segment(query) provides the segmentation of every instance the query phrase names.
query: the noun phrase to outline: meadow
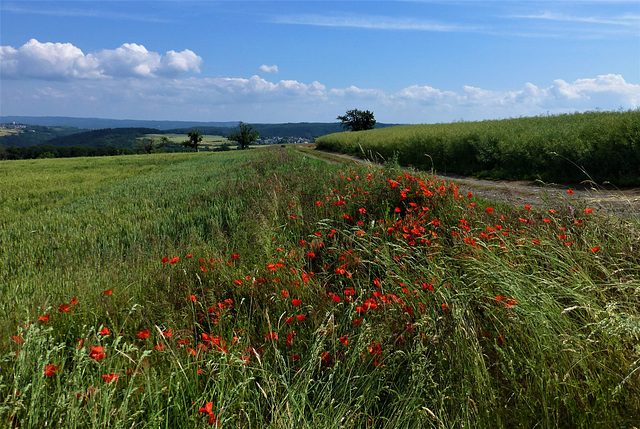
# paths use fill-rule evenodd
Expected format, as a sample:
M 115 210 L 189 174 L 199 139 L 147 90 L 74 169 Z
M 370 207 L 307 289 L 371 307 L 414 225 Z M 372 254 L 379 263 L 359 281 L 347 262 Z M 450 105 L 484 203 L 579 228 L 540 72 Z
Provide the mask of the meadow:
M 588 180 L 600 183 L 609 182 L 617 186 L 640 186 L 640 109 L 617 112 L 592 112 L 484 121 L 400 126 L 377 130 L 337 133 L 321 137 L 316 140 L 319 149 L 345 153 L 376 161 L 396 159 L 401 165 L 444 174 L 458 174 L 493 179 L 522 180 L 536 180 L 559 183 L 577 183 Z
M 226 137 L 217 135 L 204 135 L 201 146 L 204 150 L 211 150 L 228 145 L 235 147 L 238 143 L 228 140 Z M 157 144 L 161 143 L 161 139 L 166 136 L 170 143 L 180 144 L 189 138 L 184 134 L 147 134 L 144 138 L 152 138 Z
M 7 427 L 283 428 L 634 427 L 640 420 L 640 219 L 606 217 L 576 198 L 568 188 L 565 199 L 550 201 L 544 210 L 493 203 L 459 191 L 457 185 L 427 174 L 410 174 L 390 164 L 383 169 L 359 166 L 329 165 L 288 148 L 274 147 L 241 151 L 162 154 L 0 162 L 0 364 L 0 419 Z

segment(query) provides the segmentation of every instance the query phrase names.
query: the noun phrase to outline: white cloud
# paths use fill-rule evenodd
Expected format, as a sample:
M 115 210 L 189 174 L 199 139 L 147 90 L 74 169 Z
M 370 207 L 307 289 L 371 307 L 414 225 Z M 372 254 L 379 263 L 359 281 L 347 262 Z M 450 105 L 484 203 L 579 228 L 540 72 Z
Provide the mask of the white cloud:
M 9 46 L 0 47 L 0 69 L 3 79 L 33 79 L 54 80 L 91 79 L 111 77 L 176 77 L 190 71 L 198 72 L 202 59 L 190 50 L 180 52 L 168 51 L 164 57 L 157 53 L 148 51 L 144 46 L 133 43 L 126 43 L 113 50 L 103 50 L 97 53 L 84 54 L 82 50 L 69 43 L 40 42 L 32 39 L 17 49 Z
M 279 70 L 277 65 L 270 65 L 272 66 L 266 65 L 262 65 L 259 69 L 260 72 L 263 73 L 278 73 Z
M 307 83 L 296 80 L 271 81 L 259 76 L 214 78 L 185 76 L 188 72 L 199 72 L 202 59 L 190 50 L 168 52 L 164 55 L 147 50 L 142 44 L 127 43 L 115 49 L 86 54 L 70 43 L 41 43 L 33 39 L 20 47 L 0 46 L 0 59 L 3 84 L 0 88 L 1 109 L 5 114 L 83 116 L 150 119 L 213 120 L 243 120 L 250 122 L 332 121 L 346 110 L 356 108 L 374 111 L 377 121 L 401 123 L 446 122 L 460 119 L 475 120 L 601 109 L 631 109 L 640 107 L 640 85 L 627 82 L 621 75 L 610 74 L 568 82 L 558 78 L 545 87 L 526 82 L 520 89 L 510 90 L 487 89 L 466 85 L 456 91 L 445 90 L 426 85 L 411 85 L 394 92 L 355 86 L 329 88 L 317 81 Z M 262 66 L 272 70 L 273 66 Z

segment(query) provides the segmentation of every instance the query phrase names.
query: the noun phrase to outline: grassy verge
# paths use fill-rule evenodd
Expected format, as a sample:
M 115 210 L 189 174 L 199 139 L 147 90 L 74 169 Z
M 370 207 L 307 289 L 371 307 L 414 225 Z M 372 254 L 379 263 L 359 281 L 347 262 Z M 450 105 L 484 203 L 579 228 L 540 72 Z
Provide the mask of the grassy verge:
M 347 153 L 355 156 L 386 160 L 397 159 L 400 164 L 428 171 L 434 169 L 442 174 L 452 173 L 497 179 L 522 180 L 542 180 L 546 182 L 576 183 L 589 179 L 599 182 L 609 181 L 617 185 L 640 185 L 640 177 L 637 166 L 640 161 L 640 110 L 621 112 L 594 112 L 514 119 L 444 124 L 400 126 L 370 131 L 337 133 L 316 139 L 317 148 Z
M 608 219 L 570 199 L 542 212 L 488 203 L 458 192 L 457 185 L 391 170 L 335 167 L 277 147 L 263 150 L 85 159 L 24 161 L 3 164 L 2 217 L 0 241 L 2 329 L 8 334 L 0 340 L 0 418 L 10 426 L 31 427 L 338 427 L 356 428 L 474 427 L 629 427 L 640 419 L 640 381 L 639 230 L 637 220 Z

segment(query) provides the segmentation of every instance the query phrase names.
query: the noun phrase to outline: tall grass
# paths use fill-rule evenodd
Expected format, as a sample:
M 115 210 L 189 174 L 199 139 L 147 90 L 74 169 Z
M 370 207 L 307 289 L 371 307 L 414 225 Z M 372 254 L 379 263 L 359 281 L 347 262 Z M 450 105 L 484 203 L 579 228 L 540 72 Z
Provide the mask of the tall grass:
M 457 185 L 399 172 L 359 169 L 345 171 L 279 148 L 212 154 L 180 154 L 99 159 L 46 160 L 1 164 L 4 177 L 1 264 L 3 337 L 0 341 L 0 418 L 10 427 L 302 427 L 388 428 L 443 427 L 628 427 L 640 421 L 640 348 L 638 221 L 603 218 L 576 200 L 554 201 L 550 212 L 535 212 L 524 207 L 493 209 L 489 203 L 458 192 Z
M 640 110 L 620 112 L 592 112 L 476 122 L 465 122 L 446 124 L 400 126 L 377 130 L 331 134 L 317 139 L 317 148 L 347 153 L 357 156 L 388 160 L 396 157 L 402 166 L 410 166 L 429 171 L 434 169 L 441 173 L 452 173 L 497 179 L 532 180 L 540 179 L 547 182 L 574 183 L 589 179 L 599 182 L 609 181 L 617 185 L 640 185 L 640 175 L 637 167 L 640 162 Z

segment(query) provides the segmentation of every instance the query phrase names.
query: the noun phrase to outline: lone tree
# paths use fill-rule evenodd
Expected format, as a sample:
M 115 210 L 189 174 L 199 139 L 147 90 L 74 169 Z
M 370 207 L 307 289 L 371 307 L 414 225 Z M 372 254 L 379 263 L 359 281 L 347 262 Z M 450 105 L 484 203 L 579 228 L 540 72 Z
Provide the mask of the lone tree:
M 336 117 L 341 121 L 343 126 L 345 130 L 357 131 L 373 129 L 376 123 L 373 113 L 368 110 L 364 111 L 361 111 L 357 109 L 353 109 L 346 112 L 347 113 L 343 116 Z
M 182 142 L 183 147 L 187 147 L 194 148 L 198 153 L 198 145 L 202 142 L 203 138 L 203 135 L 196 129 L 192 130 L 188 133 L 189 140 L 186 140 Z
M 259 132 L 256 130 L 254 130 L 252 125 L 240 122 L 238 126 L 229 136 L 228 139 L 232 141 L 236 141 L 240 146 L 240 148 L 244 150 L 251 143 L 256 141 L 259 136 Z

